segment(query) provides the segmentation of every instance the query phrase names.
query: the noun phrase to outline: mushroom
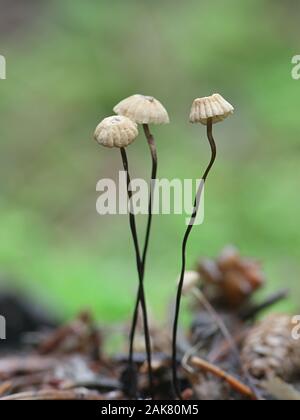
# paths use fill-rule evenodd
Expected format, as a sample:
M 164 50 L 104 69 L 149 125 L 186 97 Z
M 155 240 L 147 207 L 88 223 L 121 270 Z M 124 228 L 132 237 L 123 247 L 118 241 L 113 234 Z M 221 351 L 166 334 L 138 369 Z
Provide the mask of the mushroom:
M 133 142 L 138 135 L 138 131 L 137 124 L 130 119 L 124 116 L 112 116 L 104 119 L 97 127 L 94 136 L 95 139 L 100 145 L 111 148 L 115 147 L 120 149 L 123 166 L 127 176 L 127 191 L 129 202 L 132 197 L 132 192 L 130 187 L 131 179 L 129 172 L 128 157 L 127 159 L 126 147 Z M 153 388 L 153 383 L 151 365 L 151 347 L 148 322 L 147 309 L 144 290 L 142 261 L 139 248 L 136 224 L 135 217 L 133 209 L 130 209 L 129 216 L 130 228 L 135 250 L 137 268 L 139 280 L 139 294 L 142 310 L 143 319 L 145 331 L 145 338 L 149 367 L 149 379 L 151 393 Z M 134 372 L 135 371 L 132 357 L 129 361 L 129 374 L 131 378 L 135 377 Z M 136 387 L 133 383 L 131 388 L 135 390 L 131 393 L 135 393 Z M 133 397 L 134 395 L 129 395 Z
M 151 180 L 152 184 L 150 190 L 149 204 L 148 217 L 144 247 L 142 257 L 142 276 L 144 281 L 145 267 L 150 237 L 152 222 L 152 214 L 153 196 L 155 185 L 155 181 L 157 177 L 157 151 L 155 141 L 149 127 L 150 124 L 166 124 L 170 122 L 168 113 L 162 104 L 158 100 L 151 96 L 137 94 L 129 97 L 123 100 L 114 107 L 114 112 L 119 115 L 128 117 L 137 124 L 141 124 L 150 150 L 152 162 Z M 140 291 L 139 289 L 137 296 L 130 337 L 130 359 L 133 360 L 133 344 L 137 325 L 140 296 Z M 150 333 L 145 331 L 145 335 Z
M 204 125 L 207 125 L 210 118 L 212 119 L 212 123 L 214 124 L 222 121 L 232 114 L 233 114 L 234 110 L 233 106 L 228 102 L 219 94 L 214 94 L 209 97 L 199 98 L 195 99 L 193 103 L 190 115 L 190 123 L 200 123 Z
M 138 124 L 146 125 L 153 124 L 166 124 L 170 122 L 168 114 L 166 110 L 163 106 L 158 100 L 151 96 L 147 96 L 139 94 L 135 94 L 123 100 L 118 104 L 114 108 L 114 112 L 119 115 L 125 116 L 129 118 Z
M 213 124 L 222 121 L 234 112 L 234 108 L 219 94 L 213 94 L 212 96 L 194 99 L 190 115 L 190 122 L 195 123 L 200 123 L 207 126 L 207 136 L 211 150 L 211 159 L 202 177 L 202 181 L 199 186 L 196 195 L 194 203 L 194 207 L 192 215 L 184 236 L 182 246 L 182 265 L 176 299 L 174 322 L 173 327 L 172 350 L 172 360 L 173 382 L 174 390 L 177 397 L 181 400 L 181 394 L 177 372 L 177 336 L 181 299 L 183 290 L 186 261 L 186 253 L 189 236 L 190 236 L 199 207 L 201 199 L 203 188 L 209 174 L 214 164 L 216 157 L 216 145 L 213 136 Z
M 138 129 L 136 124 L 128 118 L 120 116 L 112 116 L 104 119 L 96 128 L 94 136 L 95 140 L 101 145 L 110 148 L 125 148 L 133 142 L 138 135 Z

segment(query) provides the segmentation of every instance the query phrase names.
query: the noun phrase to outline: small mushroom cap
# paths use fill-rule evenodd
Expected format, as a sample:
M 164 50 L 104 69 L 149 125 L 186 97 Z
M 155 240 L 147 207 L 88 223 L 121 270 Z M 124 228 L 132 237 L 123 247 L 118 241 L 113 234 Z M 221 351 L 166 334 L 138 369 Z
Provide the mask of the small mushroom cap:
M 200 123 L 207 126 L 208 119 L 212 118 L 213 125 L 214 124 L 222 121 L 234 112 L 234 107 L 228 102 L 219 94 L 213 94 L 212 96 L 200 98 L 195 99 L 193 103 L 190 115 L 190 123 Z
M 116 114 L 125 116 L 129 118 L 138 124 L 166 124 L 170 122 L 168 114 L 166 110 L 162 104 L 158 100 L 153 97 L 149 96 L 145 96 L 140 94 L 136 94 L 127 98 L 123 100 L 113 108 Z
M 95 131 L 94 137 L 97 142 L 101 145 L 111 148 L 117 147 L 118 148 L 124 148 L 133 142 L 138 135 L 138 130 L 137 125 L 133 121 L 126 117 L 120 116 L 112 116 L 104 119 L 97 127 Z
M 200 281 L 200 276 L 198 272 L 194 271 L 186 271 L 184 275 L 183 289 L 182 290 L 183 295 L 187 295 L 191 290 L 199 285 Z

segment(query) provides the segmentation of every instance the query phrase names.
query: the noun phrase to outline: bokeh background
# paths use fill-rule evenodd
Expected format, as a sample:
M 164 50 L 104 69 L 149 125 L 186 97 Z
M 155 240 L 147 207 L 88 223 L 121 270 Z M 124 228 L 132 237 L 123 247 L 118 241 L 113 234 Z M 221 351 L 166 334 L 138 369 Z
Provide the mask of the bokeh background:
M 292 293 L 289 309 L 296 308 L 300 297 L 299 176 L 300 152 L 300 82 L 291 79 L 292 57 L 300 52 L 299 1 L 261 0 L 190 0 L 178 2 L 169 0 L 93 0 L 85 1 L 0 0 L 0 53 L 7 58 L 7 80 L 0 82 L 0 267 L 2 286 L 21 288 L 64 317 L 70 317 L 81 308 L 89 307 L 103 321 L 127 320 L 131 313 L 137 281 L 127 217 L 100 217 L 95 210 L 97 181 L 103 177 L 115 177 L 121 166 L 119 153 L 98 147 L 92 140 L 92 133 L 99 120 L 111 114 L 113 106 L 121 99 L 134 93 L 143 93 L 158 97 L 169 110 L 172 125 L 154 128 L 159 151 L 159 177 L 195 178 L 201 175 L 209 157 L 209 151 L 202 128 L 190 125 L 187 118 L 193 98 L 219 92 L 237 107 L 234 117 L 214 128 L 219 150 L 217 164 L 206 188 L 206 217 L 204 225 L 195 229 L 190 240 L 188 266 L 192 267 L 199 256 L 215 256 L 227 243 L 233 243 L 245 254 L 261 260 L 268 280 L 266 293 L 281 287 L 291 287 Z M 157 319 L 163 319 L 169 301 L 175 292 L 176 279 L 180 266 L 180 244 L 185 227 L 185 216 L 155 216 L 146 279 L 151 308 Z M 134 176 L 150 177 L 150 161 L 146 143 L 142 135 L 128 151 Z M 145 219 L 138 224 L 142 241 Z

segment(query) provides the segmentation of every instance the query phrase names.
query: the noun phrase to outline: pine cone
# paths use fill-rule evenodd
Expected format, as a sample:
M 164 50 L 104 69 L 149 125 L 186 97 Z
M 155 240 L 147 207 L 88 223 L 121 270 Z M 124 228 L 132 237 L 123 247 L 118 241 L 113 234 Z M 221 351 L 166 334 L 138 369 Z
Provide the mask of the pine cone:
M 261 379 L 267 378 L 274 375 L 286 380 L 289 380 L 296 375 L 300 375 L 300 341 L 292 338 L 292 327 L 293 329 L 292 318 L 288 315 L 280 315 L 276 314 L 268 317 L 252 329 L 248 334 L 243 345 L 242 352 L 242 359 L 245 367 L 254 378 Z
M 238 251 L 233 247 L 226 247 L 223 251 L 220 256 L 216 261 L 207 259 L 199 263 L 198 270 L 205 283 L 205 287 L 204 291 L 210 300 L 217 301 L 223 305 L 236 308 L 240 306 L 259 288 L 264 284 L 264 277 L 259 264 L 253 260 L 242 258 Z

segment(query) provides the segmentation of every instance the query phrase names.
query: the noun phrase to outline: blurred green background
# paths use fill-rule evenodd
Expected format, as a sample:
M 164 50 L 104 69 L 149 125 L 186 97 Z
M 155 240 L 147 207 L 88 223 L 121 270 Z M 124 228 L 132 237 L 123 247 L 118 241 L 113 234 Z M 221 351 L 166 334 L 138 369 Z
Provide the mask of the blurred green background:
M 299 180 L 300 146 L 300 82 L 291 79 L 292 57 L 300 52 L 299 2 L 272 0 L 190 0 L 179 2 L 168 0 L 109 0 L 20 1 L 1 1 L 0 26 L 0 53 L 7 58 L 7 80 L 0 82 L 0 267 L 2 282 L 25 289 L 67 318 L 83 307 L 90 307 L 103 322 L 129 318 L 132 310 L 137 279 L 127 217 L 99 217 L 95 211 L 97 181 L 103 177 L 115 177 L 121 166 L 119 153 L 99 147 L 91 140 L 94 128 L 102 118 L 111 114 L 113 106 L 121 99 L 134 93 L 142 93 L 158 97 L 168 109 L 172 125 L 154 128 L 159 151 L 159 177 L 195 178 L 200 176 L 209 158 L 209 151 L 203 128 L 188 124 L 189 109 L 194 98 L 220 92 L 237 108 L 234 117 L 215 127 L 215 136 L 218 143 L 218 162 L 206 188 L 206 217 L 204 225 L 196 227 L 190 240 L 188 266 L 192 267 L 199 256 L 215 256 L 228 242 L 237 245 L 243 253 L 261 259 L 268 279 L 267 293 L 279 287 L 289 287 L 293 290 L 290 308 L 298 305 L 300 293 Z M 157 318 L 162 317 L 170 298 L 174 295 L 177 275 L 180 268 L 180 245 L 185 227 L 185 216 L 155 216 L 146 279 L 151 307 Z M 143 134 L 128 151 L 133 176 L 149 178 L 151 164 Z M 145 219 L 138 225 L 143 239 Z

